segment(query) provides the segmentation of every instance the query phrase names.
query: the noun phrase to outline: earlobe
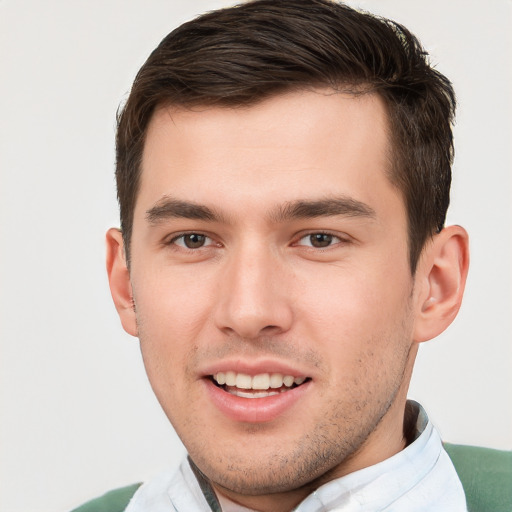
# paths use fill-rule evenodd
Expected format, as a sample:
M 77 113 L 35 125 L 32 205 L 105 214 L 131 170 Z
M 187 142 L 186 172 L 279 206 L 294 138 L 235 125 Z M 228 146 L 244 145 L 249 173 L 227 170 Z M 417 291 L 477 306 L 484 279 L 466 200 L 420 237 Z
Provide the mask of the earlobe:
M 439 335 L 452 323 L 460 308 L 469 266 L 469 244 L 467 232 L 461 226 L 450 226 L 442 230 L 424 250 L 421 263 L 418 269 L 419 274 L 417 282 L 421 288 L 419 295 L 419 301 L 414 334 L 414 341 L 419 342 L 427 341 Z
M 114 228 L 110 228 L 106 235 L 106 264 L 111 294 L 122 324 L 126 332 L 137 337 L 137 330 L 136 317 L 134 309 L 132 289 L 130 279 L 129 271 L 127 267 L 122 235 L 121 230 Z

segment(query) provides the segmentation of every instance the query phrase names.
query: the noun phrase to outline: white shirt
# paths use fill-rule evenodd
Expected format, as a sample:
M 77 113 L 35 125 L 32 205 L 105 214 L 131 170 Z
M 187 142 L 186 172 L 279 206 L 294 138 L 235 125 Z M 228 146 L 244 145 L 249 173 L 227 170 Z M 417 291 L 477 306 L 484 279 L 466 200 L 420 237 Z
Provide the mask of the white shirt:
M 416 428 L 418 437 L 399 453 L 379 463 L 326 483 L 307 497 L 295 508 L 294 512 L 430 512 L 467 512 L 464 491 L 451 461 L 442 446 L 440 437 L 420 405 L 410 402 L 419 412 Z M 141 486 L 132 499 L 125 512 L 211 512 L 216 510 L 226 512 L 245 512 L 250 510 L 221 497 L 222 510 L 215 497 L 209 497 L 215 502 L 211 508 L 187 458 L 175 473 L 165 473 Z M 208 484 L 206 484 L 206 493 L 208 496 Z

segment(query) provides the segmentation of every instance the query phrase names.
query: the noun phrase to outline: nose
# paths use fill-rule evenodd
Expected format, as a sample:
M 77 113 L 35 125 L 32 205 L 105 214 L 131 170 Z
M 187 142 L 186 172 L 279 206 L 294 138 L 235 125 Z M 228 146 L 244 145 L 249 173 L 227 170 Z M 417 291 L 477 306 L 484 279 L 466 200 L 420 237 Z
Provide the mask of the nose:
M 216 323 L 218 328 L 227 334 L 234 334 L 245 339 L 256 339 L 263 336 L 272 336 L 280 334 L 289 330 L 293 322 L 292 300 L 289 284 L 286 277 L 287 273 L 279 259 L 269 248 L 252 246 L 241 249 L 235 252 L 227 259 L 219 288 L 218 301 L 216 311 Z

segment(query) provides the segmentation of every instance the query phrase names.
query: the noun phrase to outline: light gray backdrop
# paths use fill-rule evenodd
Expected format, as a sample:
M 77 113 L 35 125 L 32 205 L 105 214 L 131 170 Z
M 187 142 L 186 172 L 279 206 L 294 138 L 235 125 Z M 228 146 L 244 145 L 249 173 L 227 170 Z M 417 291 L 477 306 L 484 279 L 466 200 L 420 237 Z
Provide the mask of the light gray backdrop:
M 107 489 L 144 479 L 166 467 L 176 465 L 184 451 L 152 395 L 139 356 L 137 341 L 123 333 L 110 298 L 104 270 L 104 231 L 118 222 L 113 176 L 115 111 L 147 55 L 169 30 L 198 13 L 231 3 L 223 0 L 0 0 L 0 244 L 0 325 L 1 469 L 0 510 L 12 512 L 64 511 Z M 457 153 L 450 223 L 464 224 L 471 234 L 472 260 L 466 299 L 458 319 L 442 337 L 422 347 L 410 394 L 423 403 L 447 440 L 512 449 L 511 373 L 512 261 L 511 107 L 512 7 L 511 0 L 429 0 L 364 0 L 351 2 L 404 23 L 420 37 L 440 69 L 454 81 L 459 100 L 456 136 Z

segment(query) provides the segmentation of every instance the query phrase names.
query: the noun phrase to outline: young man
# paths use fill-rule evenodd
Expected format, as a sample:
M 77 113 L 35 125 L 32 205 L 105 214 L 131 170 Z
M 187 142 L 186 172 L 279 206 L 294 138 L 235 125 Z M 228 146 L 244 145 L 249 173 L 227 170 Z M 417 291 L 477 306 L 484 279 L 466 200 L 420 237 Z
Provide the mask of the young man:
M 107 265 L 112 295 L 125 330 L 139 339 L 148 377 L 163 408 L 190 454 L 175 475 L 164 475 L 139 487 L 126 511 L 230 511 L 410 510 L 466 511 L 463 489 L 437 433 L 420 406 L 405 399 L 419 343 L 437 336 L 452 322 L 460 306 L 468 267 L 468 239 L 463 227 L 444 227 L 451 176 L 454 93 L 448 80 L 429 66 L 420 44 L 404 27 L 327 0 L 262 0 L 211 13 L 185 24 L 166 37 L 140 70 L 127 102 L 119 116 L 116 170 L 122 229 L 107 232 Z

